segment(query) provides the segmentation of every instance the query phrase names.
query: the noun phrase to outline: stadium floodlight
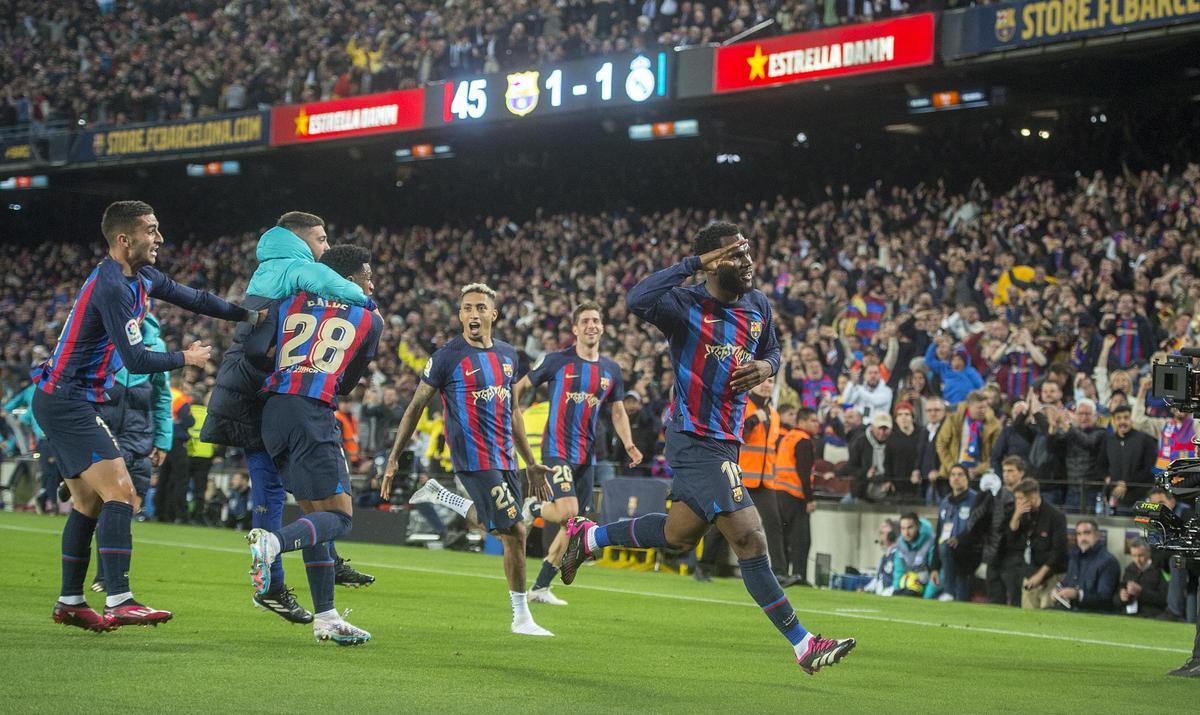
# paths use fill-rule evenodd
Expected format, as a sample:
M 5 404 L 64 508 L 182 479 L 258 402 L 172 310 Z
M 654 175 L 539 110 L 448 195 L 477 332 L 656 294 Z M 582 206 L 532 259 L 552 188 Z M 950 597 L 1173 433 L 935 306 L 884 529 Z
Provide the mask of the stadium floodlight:
M 1030 137 L 1032 133 L 1029 128 L 1020 128 L 1020 135 L 1023 137 Z

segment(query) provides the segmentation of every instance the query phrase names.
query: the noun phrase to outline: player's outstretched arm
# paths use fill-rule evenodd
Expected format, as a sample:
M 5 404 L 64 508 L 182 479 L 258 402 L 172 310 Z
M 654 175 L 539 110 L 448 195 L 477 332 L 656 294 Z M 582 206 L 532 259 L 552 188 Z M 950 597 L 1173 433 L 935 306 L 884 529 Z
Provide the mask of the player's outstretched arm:
M 240 306 L 231 303 L 211 293 L 194 289 L 177 283 L 153 267 L 144 267 L 141 272 L 148 274 L 151 280 L 151 296 L 202 315 L 232 321 L 248 320 L 253 323 L 257 320 L 256 314 Z
M 626 452 L 630 459 L 629 468 L 637 467 L 642 461 L 644 457 L 632 439 L 631 428 L 627 412 L 622 401 L 614 401 L 611 406 L 611 417 L 614 428 Z
M 381 498 L 388 499 L 391 494 L 391 485 L 399 466 L 399 456 L 411 439 L 417 424 L 428 403 L 437 391 L 434 387 L 424 382 L 419 383 L 412 400 L 409 404 L 397 429 L 396 437 L 388 458 L 380 489 Z
M 198 357 L 197 343 L 190 346 L 187 351 L 166 353 L 153 351 L 146 348 L 140 326 L 135 317 L 135 308 L 133 294 L 123 286 L 98 283 L 99 291 L 96 302 L 105 331 L 119 354 L 126 369 L 132 374 L 146 374 L 174 370 L 184 366 L 193 357 Z
M 527 466 L 527 474 L 532 490 L 540 499 L 547 500 L 553 496 L 548 480 L 548 475 L 553 471 L 538 461 L 529 443 L 525 432 L 523 414 L 517 395 L 522 395 L 531 383 L 526 375 L 514 388 L 514 396 L 512 402 L 512 429 L 515 446 Z M 522 383 L 527 386 L 523 390 Z

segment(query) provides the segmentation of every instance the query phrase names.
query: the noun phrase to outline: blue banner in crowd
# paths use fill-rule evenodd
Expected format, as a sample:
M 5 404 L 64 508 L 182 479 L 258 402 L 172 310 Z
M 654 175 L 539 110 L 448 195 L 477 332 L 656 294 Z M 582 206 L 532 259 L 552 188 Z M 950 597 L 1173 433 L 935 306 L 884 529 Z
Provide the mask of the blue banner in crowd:
M 269 112 L 254 112 L 215 116 L 191 120 L 87 130 L 76 135 L 71 148 L 70 162 L 118 161 L 200 153 L 209 153 L 233 149 L 267 145 L 269 137 Z
M 943 58 L 952 59 L 993 52 L 1168 25 L 1200 21 L 1200 0 L 1026 0 L 968 8 L 943 13 Z

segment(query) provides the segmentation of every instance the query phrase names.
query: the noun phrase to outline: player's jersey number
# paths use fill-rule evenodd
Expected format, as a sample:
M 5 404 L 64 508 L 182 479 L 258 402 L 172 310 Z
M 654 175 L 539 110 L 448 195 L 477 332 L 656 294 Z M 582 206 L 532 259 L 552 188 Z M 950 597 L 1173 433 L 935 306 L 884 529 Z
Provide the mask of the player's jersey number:
M 283 327 L 285 334 L 292 334 L 284 343 L 279 358 L 279 369 L 285 369 L 307 361 L 311 366 L 323 372 L 333 374 L 339 372 L 345 360 L 348 348 L 355 343 L 356 331 L 355 326 L 345 319 L 335 316 L 319 321 L 316 316 L 304 313 L 294 313 L 285 318 Z M 302 349 L 313 337 L 315 332 L 317 338 L 306 353 Z
M 573 471 L 571 466 L 567 465 L 553 465 L 552 481 L 556 484 L 563 485 L 568 492 L 570 488 L 569 485 L 573 484 Z
M 492 486 L 490 492 L 498 509 L 503 510 L 515 506 L 516 502 L 515 496 L 510 488 L 507 484 Z

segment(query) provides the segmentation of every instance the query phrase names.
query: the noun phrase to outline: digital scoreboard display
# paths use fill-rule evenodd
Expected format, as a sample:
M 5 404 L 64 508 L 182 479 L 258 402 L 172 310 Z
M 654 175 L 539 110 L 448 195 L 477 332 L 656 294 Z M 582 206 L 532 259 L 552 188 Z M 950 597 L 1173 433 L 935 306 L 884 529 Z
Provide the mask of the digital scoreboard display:
M 442 84 L 440 102 L 435 99 L 439 90 L 438 86 L 430 87 L 426 106 L 426 126 L 440 126 L 507 120 L 517 120 L 611 107 L 634 106 L 666 99 L 670 96 L 672 52 L 656 51 L 647 53 L 590 58 L 512 72 L 492 74 L 449 81 Z

